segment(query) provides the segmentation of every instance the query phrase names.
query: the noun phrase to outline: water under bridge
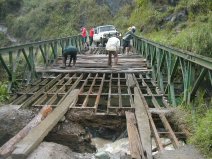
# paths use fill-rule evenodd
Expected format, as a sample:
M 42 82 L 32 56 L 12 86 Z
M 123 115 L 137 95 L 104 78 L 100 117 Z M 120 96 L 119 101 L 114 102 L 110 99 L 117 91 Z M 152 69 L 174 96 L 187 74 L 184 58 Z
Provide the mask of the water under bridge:
M 119 54 L 119 64 L 111 67 L 107 67 L 107 54 L 104 48 L 92 48 L 88 51 L 83 50 L 80 36 L 69 37 L 37 42 L 0 49 L 0 64 L 8 76 L 9 82 L 9 89 L 12 94 L 10 101 L 10 105 L 18 106 L 19 109 L 30 108 L 40 108 L 50 104 L 54 109 L 54 114 L 56 119 L 47 117 L 43 122 L 46 120 L 47 127 L 38 126 L 27 135 L 17 146 L 13 153 L 14 158 L 22 157 L 28 155 L 43 139 L 66 112 L 68 108 L 75 111 L 82 111 L 87 110 L 98 116 L 126 116 L 126 121 L 132 158 L 152 158 L 152 152 L 157 151 L 163 152 L 167 145 L 172 145 L 174 149 L 178 149 L 186 137 L 186 130 L 179 130 L 176 125 L 170 122 L 168 115 L 171 108 L 183 103 L 186 104 L 192 104 L 198 94 L 198 90 L 202 89 L 205 90 L 205 99 L 211 99 L 212 81 L 212 59 L 200 55 L 159 44 L 141 37 L 134 36 L 133 41 L 133 45 L 134 53 L 130 55 Z M 75 46 L 80 50 L 75 68 L 69 67 L 65 69 L 61 69 L 62 61 L 61 53 L 63 48 L 70 44 Z M 166 137 L 170 142 L 166 145 L 163 144 L 162 138 Z M 152 142 L 156 142 L 156 148 L 152 149 Z M 43 134 L 35 134 L 39 131 Z

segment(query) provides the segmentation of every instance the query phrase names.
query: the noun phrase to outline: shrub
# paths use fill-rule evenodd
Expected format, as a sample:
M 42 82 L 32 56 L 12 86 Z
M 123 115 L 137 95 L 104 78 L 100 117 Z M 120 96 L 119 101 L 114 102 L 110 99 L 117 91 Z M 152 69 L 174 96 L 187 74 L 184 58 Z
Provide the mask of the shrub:
M 212 25 L 210 24 L 201 24 L 203 25 L 199 28 L 195 30 L 195 33 L 193 39 L 194 37 L 193 50 L 196 52 L 200 54 L 208 56 L 212 56 L 212 34 L 211 29 Z
M 174 117 L 174 121 L 179 125 L 183 125 L 182 129 L 183 128 L 187 130 L 191 133 L 188 139 L 188 143 L 195 145 L 206 157 L 211 158 L 212 156 L 211 147 L 212 149 L 212 141 L 211 143 L 212 137 L 212 98 L 210 102 L 211 103 L 207 103 L 205 99 L 205 91 L 202 90 L 198 92 L 198 98 L 192 103 L 188 105 L 184 103 L 178 107 L 176 113 Z
M 0 80 L 0 103 L 4 102 L 5 100 L 9 99 L 9 97 L 7 89 L 7 83 L 5 82 L 1 82 Z
M 212 113 L 212 109 L 206 113 L 205 117 L 202 117 L 197 120 L 195 133 L 193 135 L 190 139 L 189 141 L 190 143 L 195 145 L 209 158 L 211 158 L 212 156 L 212 150 L 211 152 L 212 146 Z
M 7 37 L 5 34 L 0 32 L 0 38 L 1 44 L 0 42 L 0 47 L 5 47 L 11 45 L 12 43 Z

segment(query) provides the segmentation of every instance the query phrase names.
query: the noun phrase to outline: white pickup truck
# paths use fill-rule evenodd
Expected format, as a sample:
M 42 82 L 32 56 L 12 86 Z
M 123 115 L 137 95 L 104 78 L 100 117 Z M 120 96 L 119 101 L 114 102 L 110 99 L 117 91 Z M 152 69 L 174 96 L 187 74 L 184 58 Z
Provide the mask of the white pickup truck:
M 114 26 L 112 25 L 106 25 L 102 26 L 99 26 L 94 29 L 95 32 L 93 38 L 94 43 L 97 47 L 100 43 L 104 46 L 105 46 L 105 44 L 110 36 L 118 33 L 118 32 Z

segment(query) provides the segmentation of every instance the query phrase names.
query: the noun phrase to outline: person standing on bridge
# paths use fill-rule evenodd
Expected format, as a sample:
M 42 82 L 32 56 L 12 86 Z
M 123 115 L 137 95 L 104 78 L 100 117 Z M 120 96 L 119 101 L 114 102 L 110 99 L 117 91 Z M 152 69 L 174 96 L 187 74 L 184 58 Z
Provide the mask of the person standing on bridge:
M 82 43 L 85 48 L 85 45 L 87 45 L 86 41 L 87 43 L 87 31 L 85 27 L 83 26 L 82 25 L 81 29 Z
M 61 68 L 66 68 L 66 63 L 68 55 L 70 56 L 70 59 L 68 67 L 71 67 L 71 63 L 73 59 L 73 66 L 74 68 L 76 63 L 77 57 L 78 49 L 75 47 L 71 45 L 69 45 L 69 46 L 65 48 L 62 52 L 63 58 L 63 67 Z
M 94 32 L 94 28 L 91 28 L 90 30 L 89 37 L 90 47 L 92 45 L 93 41 Z
M 126 54 L 129 55 L 130 47 L 131 49 L 130 40 L 133 39 L 133 34 L 134 34 L 136 30 L 135 26 L 131 26 L 133 27 L 130 27 L 129 26 L 128 31 L 123 38 L 123 55 L 125 52 L 125 48 L 126 50 Z
M 120 40 L 117 38 L 118 34 L 115 35 L 117 36 L 109 38 L 107 43 L 106 46 L 106 50 L 107 50 L 109 55 L 108 58 L 108 66 L 110 66 L 111 68 L 112 64 L 112 53 L 114 56 L 115 65 L 117 65 L 118 61 L 118 54 L 120 46 Z

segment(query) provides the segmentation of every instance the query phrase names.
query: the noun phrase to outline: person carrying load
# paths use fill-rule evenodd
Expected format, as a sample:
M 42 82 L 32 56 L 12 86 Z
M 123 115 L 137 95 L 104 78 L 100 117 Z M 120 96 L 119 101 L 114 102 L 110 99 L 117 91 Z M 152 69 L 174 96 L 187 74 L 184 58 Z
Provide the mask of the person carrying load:
M 114 55 L 115 65 L 117 65 L 118 61 L 118 54 L 120 46 L 120 40 L 117 38 L 118 34 L 116 34 L 115 37 L 111 37 L 109 38 L 107 43 L 106 46 L 106 50 L 107 50 L 109 55 L 108 58 L 108 66 L 112 67 L 110 66 L 112 66 L 111 62 L 112 64 L 112 54 Z

